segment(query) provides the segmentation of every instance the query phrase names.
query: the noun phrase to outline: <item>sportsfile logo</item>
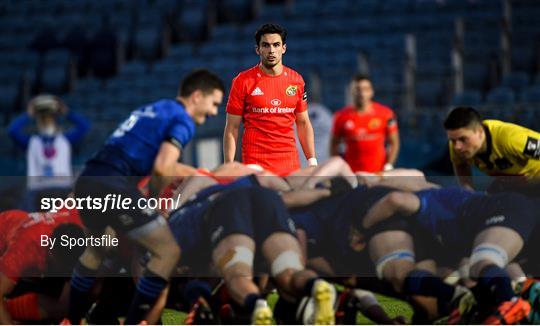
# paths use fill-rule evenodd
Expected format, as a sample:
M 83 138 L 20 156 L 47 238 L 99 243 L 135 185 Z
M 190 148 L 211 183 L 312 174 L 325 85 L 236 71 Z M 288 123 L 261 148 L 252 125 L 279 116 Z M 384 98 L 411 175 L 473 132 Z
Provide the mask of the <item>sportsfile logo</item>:
M 70 210 L 75 209 L 79 210 L 83 209 L 92 210 L 98 210 L 105 213 L 108 210 L 127 210 L 132 209 L 143 210 L 143 213 L 147 213 L 153 210 L 170 210 L 178 208 L 180 202 L 181 194 L 177 194 L 177 198 L 140 198 L 135 201 L 131 198 L 123 196 L 120 194 L 108 194 L 104 197 L 93 197 L 89 196 L 82 198 L 42 198 L 40 203 L 41 207 L 41 210 L 53 212 L 54 213 L 65 208 Z

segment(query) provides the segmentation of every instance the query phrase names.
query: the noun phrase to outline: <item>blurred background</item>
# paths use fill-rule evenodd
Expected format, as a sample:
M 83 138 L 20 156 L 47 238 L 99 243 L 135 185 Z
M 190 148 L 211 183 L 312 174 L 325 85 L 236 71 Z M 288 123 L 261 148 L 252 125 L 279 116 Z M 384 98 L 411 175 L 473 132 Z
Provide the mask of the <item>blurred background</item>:
M 455 105 L 473 105 L 487 117 L 516 122 L 540 131 L 540 1 L 534 0 L 199 0 L 1 0 L 0 9 L 0 176 L 25 176 L 25 152 L 16 147 L 7 134 L 8 124 L 25 109 L 29 99 L 36 94 L 48 93 L 60 96 L 69 108 L 85 116 L 93 125 L 81 144 L 73 148 L 74 171 L 78 171 L 114 128 L 135 108 L 157 99 L 175 97 L 180 79 L 193 68 L 205 67 L 217 72 L 229 86 L 237 73 L 258 63 L 258 58 L 254 52 L 254 32 L 263 22 L 281 23 L 289 32 L 284 63 L 304 75 L 309 91 L 309 102 L 320 102 L 335 112 L 347 103 L 347 84 L 355 72 L 369 73 L 374 84 L 376 100 L 393 108 L 398 115 L 402 145 L 397 166 L 419 168 L 434 174 L 452 174 L 442 122 L 448 109 Z M 197 131 L 197 137 L 183 155 L 186 163 L 212 168 L 222 160 L 221 141 L 225 118 L 224 105 L 219 116 L 210 120 Z

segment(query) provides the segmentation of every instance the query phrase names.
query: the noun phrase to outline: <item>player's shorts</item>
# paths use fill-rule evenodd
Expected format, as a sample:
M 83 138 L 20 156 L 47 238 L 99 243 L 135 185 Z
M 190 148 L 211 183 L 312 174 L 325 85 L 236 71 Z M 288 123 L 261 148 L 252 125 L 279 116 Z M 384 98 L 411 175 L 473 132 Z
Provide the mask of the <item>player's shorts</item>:
M 463 213 L 460 219 L 464 231 L 468 231 L 469 236 L 473 237 L 484 230 L 495 226 L 506 227 L 512 229 L 518 233 L 526 244 L 537 224 L 538 217 L 535 203 L 521 195 L 513 193 L 501 193 L 493 195 L 473 198 L 467 202 L 464 208 Z
M 89 197 L 93 200 L 100 200 L 102 204 L 101 209 L 97 209 L 93 203 L 94 209 L 83 208 L 80 213 L 82 221 L 86 227 L 92 231 L 102 231 L 106 226 L 110 226 L 117 231 L 131 234 L 136 231 L 138 235 L 152 230 L 159 225 L 166 223 L 160 215 L 154 210 L 138 208 L 139 199 L 143 198 L 137 186 L 138 178 L 119 175 L 113 170 L 105 165 L 99 164 L 88 164 L 74 184 L 75 198 L 85 198 Z M 121 201 L 127 202 L 128 199 L 131 203 L 125 207 L 118 205 Z M 114 197 L 115 202 L 111 201 Z M 109 198 L 108 202 L 105 200 Z
M 232 234 L 244 234 L 254 239 L 257 247 L 261 246 L 264 241 L 271 235 L 278 232 L 284 232 L 296 236 L 294 223 L 291 219 L 287 210 L 281 198 L 275 191 L 257 186 L 235 189 L 227 192 L 218 197 L 205 216 L 207 223 L 207 229 L 211 244 L 215 247 L 219 244 L 222 239 Z
M 189 266 L 191 271 L 197 271 L 206 270 L 211 259 L 211 250 L 206 230 L 205 219 L 204 217 L 210 206 L 211 200 L 203 200 L 181 208 L 173 212 L 168 219 L 168 224 L 175 239 L 181 250 L 181 265 L 185 266 Z

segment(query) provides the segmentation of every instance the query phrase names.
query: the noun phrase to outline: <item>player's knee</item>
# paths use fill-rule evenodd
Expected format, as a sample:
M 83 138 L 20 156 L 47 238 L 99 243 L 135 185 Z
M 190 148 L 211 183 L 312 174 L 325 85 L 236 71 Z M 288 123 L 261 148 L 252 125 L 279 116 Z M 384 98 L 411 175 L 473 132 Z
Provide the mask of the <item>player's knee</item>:
M 389 280 L 394 283 L 396 288 L 401 288 L 400 284 L 402 283 L 406 274 L 406 270 L 414 267 L 415 260 L 415 256 L 413 252 L 409 250 L 396 250 L 377 260 L 376 265 L 376 274 L 379 279 L 385 279 Z
M 472 278 L 476 278 L 480 276 L 480 273 L 485 266 L 490 265 L 495 265 L 499 267 L 503 268 L 507 265 L 508 261 L 508 255 L 507 251 L 503 248 L 497 245 L 493 244 L 486 243 L 478 245 L 474 248 L 470 258 L 470 274 Z
M 271 276 L 275 277 L 288 270 L 299 271 L 304 269 L 304 265 L 302 262 L 302 258 L 300 253 L 296 251 L 292 250 L 286 250 L 279 254 L 271 263 Z
M 252 268 L 254 259 L 254 254 L 253 250 L 245 246 L 240 245 L 230 249 L 221 256 L 218 260 L 216 264 L 222 272 L 226 272 L 231 269 L 242 265 L 250 269 Z

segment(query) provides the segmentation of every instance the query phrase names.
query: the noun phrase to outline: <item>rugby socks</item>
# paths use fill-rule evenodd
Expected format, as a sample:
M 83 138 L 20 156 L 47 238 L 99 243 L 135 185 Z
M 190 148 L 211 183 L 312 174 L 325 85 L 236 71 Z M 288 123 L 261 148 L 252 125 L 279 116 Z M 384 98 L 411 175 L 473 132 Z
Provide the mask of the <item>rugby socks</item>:
M 480 275 L 478 279 L 478 285 L 487 290 L 490 291 L 496 304 L 498 305 L 503 302 L 511 300 L 516 295 L 512 288 L 511 284 L 511 280 L 505 270 L 501 268 L 496 265 L 488 265 L 481 270 Z
M 72 275 L 69 304 L 68 318 L 72 324 L 79 324 L 83 316 L 89 309 L 92 303 L 89 297 L 89 293 L 93 286 L 96 280 L 97 270 L 86 268 L 79 260 L 74 268 Z
M 404 294 L 413 296 L 416 295 L 433 297 L 437 298 L 437 302 L 439 313 L 442 315 L 448 314 L 449 305 L 454 295 L 455 291 L 454 287 L 445 283 L 442 279 L 427 271 L 423 270 L 413 270 L 406 276 L 404 284 Z
M 209 302 L 211 295 L 211 289 L 210 285 L 206 282 L 199 280 L 192 280 L 187 283 L 184 288 L 184 300 L 188 303 L 188 307 L 192 307 L 197 301 L 201 296 Z
M 313 279 L 308 280 L 304 286 L 304 296 L 311 296 L 314 285 L 318 278 L 311 278 Z
M 36 293 L 28 293 L 5 301 L 6 303 L 7 309 L 13 320 L 32 321 L 40 321 L 42 318 L 39 310 L 39 295 Z
M 129 325 L 133 325 L 137 324 L 143 320 L 151 309 L 159 297 L 162 291 L 166 288 L 168 281 L 146 269 L 145 273 L 139 280 L 136 286 L 135 295 L 128 313 L 124 324 Z
M 243 309 L 251 313 L 255 308 L 257 300 L 261 298 L 261 297 L 259 294 L 253 293 L 246 296 L 243 303 Z

